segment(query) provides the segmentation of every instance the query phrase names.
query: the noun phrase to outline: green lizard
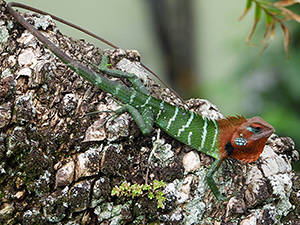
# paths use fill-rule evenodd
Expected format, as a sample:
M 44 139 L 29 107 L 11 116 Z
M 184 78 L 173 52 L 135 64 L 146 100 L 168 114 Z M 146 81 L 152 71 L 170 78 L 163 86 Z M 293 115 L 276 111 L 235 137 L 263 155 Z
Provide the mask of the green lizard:
M 8 3 L 7 8 L 11 15 L 36 37 L 60 59 L 64 63 L 70 68 L 85 79 L 102 89 L 111 94 L 116 98 L 123 102 L 123 106 L 114 113 L 119 114 L 127 112 L 131 115 L 141 131 L 145 135 L 149 134 L 152 130 L 155 124 L 174 138 L 187 145 L 216 159 L 206 174 L 207 182 L 215 197 L 220 201 L 225 201 L 229 199 L 222 196 L 213 179 L 213 174 L 227 157 L 232 157 L 248 163 L 256 161 L 262 151 L 269 136 L 275 131 L 272 126 L 259 117 L 254 117 L 250 119 L 246 119 L 242 116 L 228 117 L 217 120 L 210 120 L 192 111 L 187 111 L 179 107 L 173 106 L 166 102 L 152 97 L 136 75 L 117 70 L 108 69 L 108 60 L 107 56 L 102 55 L 102 60 L 98 69 L 102 72 L 110 76 L 127 78 L 132 84 L 133 88 L 122 85 L 103 76 L 102 74 L 94 72 L 68 56 L 19 15 L 12 7 L 21 7 L 24 5 L 17 3 Z

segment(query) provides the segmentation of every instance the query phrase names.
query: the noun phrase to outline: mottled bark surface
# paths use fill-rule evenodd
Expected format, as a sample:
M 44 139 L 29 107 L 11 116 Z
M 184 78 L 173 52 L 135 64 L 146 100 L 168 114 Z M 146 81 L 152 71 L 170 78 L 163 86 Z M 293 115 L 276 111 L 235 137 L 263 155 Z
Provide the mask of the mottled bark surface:
M 83 116 L 86 113 L 98 110 L 114 110 L 119 107 L 105 92 L 86 81 L 69 69 L 10 16 L 5 10 L 5 3 L 0 1 L 1 74 L 0 87 L 0 183 L 0 224 L 7 224 L 96 224 L 139 224 L 154 221 L 166 224 L 295 224 L 299 221 L 299 175 L 292 170 L 291 163 L 299 158 L 293 142 L 290 138 L 281 138 L 274 135 L 270 138 L 261 157 L 256 163 L 246 164 L 231 159 L 221 167 L 215 177 L 221 191 L 227 196 L 237 193 L 227 202 L 220 205 L 213 196 L 205 182 L 205 174 L 213 159 L 182 144 L 155 127 L 150 136 L 143 136 L 131 118 L 125 114 L 101 126 L 109 115 L 105 113 Z M 26 19 L 39 28 L 52 41 L 72 57 L 86 64 L 85 59 L 97 65 L 101 58 L 100 51 L 89 43 L 62 36 L 51 19 L 33 14 L 26 14 Z M 137 197 L 111 196 L 112 187 L 119 186 L 125 181 L 131 184 L 152 184 L 154 180 L 162 180 L 168 185 L 161 189 L 166 199 L 161 208 L 157 208 L 158 198 L 149 199 L 147 190 Z M 121 68 L 132 69 L 141 76 L 146 75 L 135 60 L 139 58 L 135 51 L 105 51 L 111 55 L 112 65 Z M 193 99 L 185 107 L 195 110 L 203 115 L 215 118 L 222 116 L 215 107 L 207 101 Z M 155 96 L 176 105 L 181 101 L 168 91 L 163 89 L 146 77 L 144 81 L 151 93 Z M 127 80 L 118 80 L 121 84 L 130 85 Z

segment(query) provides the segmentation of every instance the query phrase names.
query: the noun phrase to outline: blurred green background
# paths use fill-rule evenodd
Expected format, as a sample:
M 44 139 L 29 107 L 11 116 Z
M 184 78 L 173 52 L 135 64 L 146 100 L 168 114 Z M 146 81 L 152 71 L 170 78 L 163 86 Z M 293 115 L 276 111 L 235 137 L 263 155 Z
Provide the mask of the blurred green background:
M 135 49 L 139 51 L 142 57 L 142 61 L 159 76 L 178 91 L 183 98 L 195 97 L 208 99 L 219 108 L 224 115 L 243 115 L 247 117 L 258 115 L 274 126 L 278 135 L 291 137 L 297 145 L 300 141 L 299 129 L 300 125 L 300 68 L 299 57 L 300 25 L 293 21 L 286 23 L 291 32 L 290 61 L 286 63 L 286 56 L 283 46 L 283 34 L 278 24 L 275 33 L 275 39 L 260 57 L 253 73 L 252 72 L 261 47 L 246 46 L 245 39 L 252 26 L 254 14 L 252 9 L 242 21 L 237 21 L 244 9 L 246 1 L 236 0 L 192 1 L 164 0 L 141 1 L 125 0 L 113 0 L 109 1 L 99 0 L 78 1 L 74 0 L 19 0 L 18 2 L 32 6 L 51 13 L 93 32 L 124 49 Z M 73 29 L 60 24 L 59 27 L 61 32 L 75 38 L 82 38 L 102 48 L 108 47 L 89 37 Z M 252 42 L 259 43 L 265 31 L 264 19 L 259 24 Z M 296 5 L 291 9 L 296 12 L 300 12 L 300 6 Z M 296 170 L 300 170 L 300 162 L 293 165 Z

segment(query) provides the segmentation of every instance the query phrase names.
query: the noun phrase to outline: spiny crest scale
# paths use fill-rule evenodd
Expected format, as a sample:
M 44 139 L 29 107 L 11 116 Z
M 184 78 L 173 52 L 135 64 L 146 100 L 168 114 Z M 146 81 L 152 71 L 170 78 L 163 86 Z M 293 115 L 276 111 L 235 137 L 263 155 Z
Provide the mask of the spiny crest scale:
M 220 129 L 233 128 L 247 121 L 244 116 L 240 115 L 235 115 L 237 116 L 229 116 L 223 119 L 218 120 L 219 126 Z

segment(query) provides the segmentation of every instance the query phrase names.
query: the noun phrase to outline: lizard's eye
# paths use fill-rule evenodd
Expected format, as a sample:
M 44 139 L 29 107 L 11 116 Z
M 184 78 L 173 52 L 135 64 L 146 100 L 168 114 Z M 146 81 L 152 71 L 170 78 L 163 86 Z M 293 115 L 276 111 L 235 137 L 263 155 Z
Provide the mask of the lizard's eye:
M 253 125 L 246 128 L 249 130 L 249 131 L 255 133 L 253 134 L 258 134 L 262 131 L 262 127 L 258 125 Z

